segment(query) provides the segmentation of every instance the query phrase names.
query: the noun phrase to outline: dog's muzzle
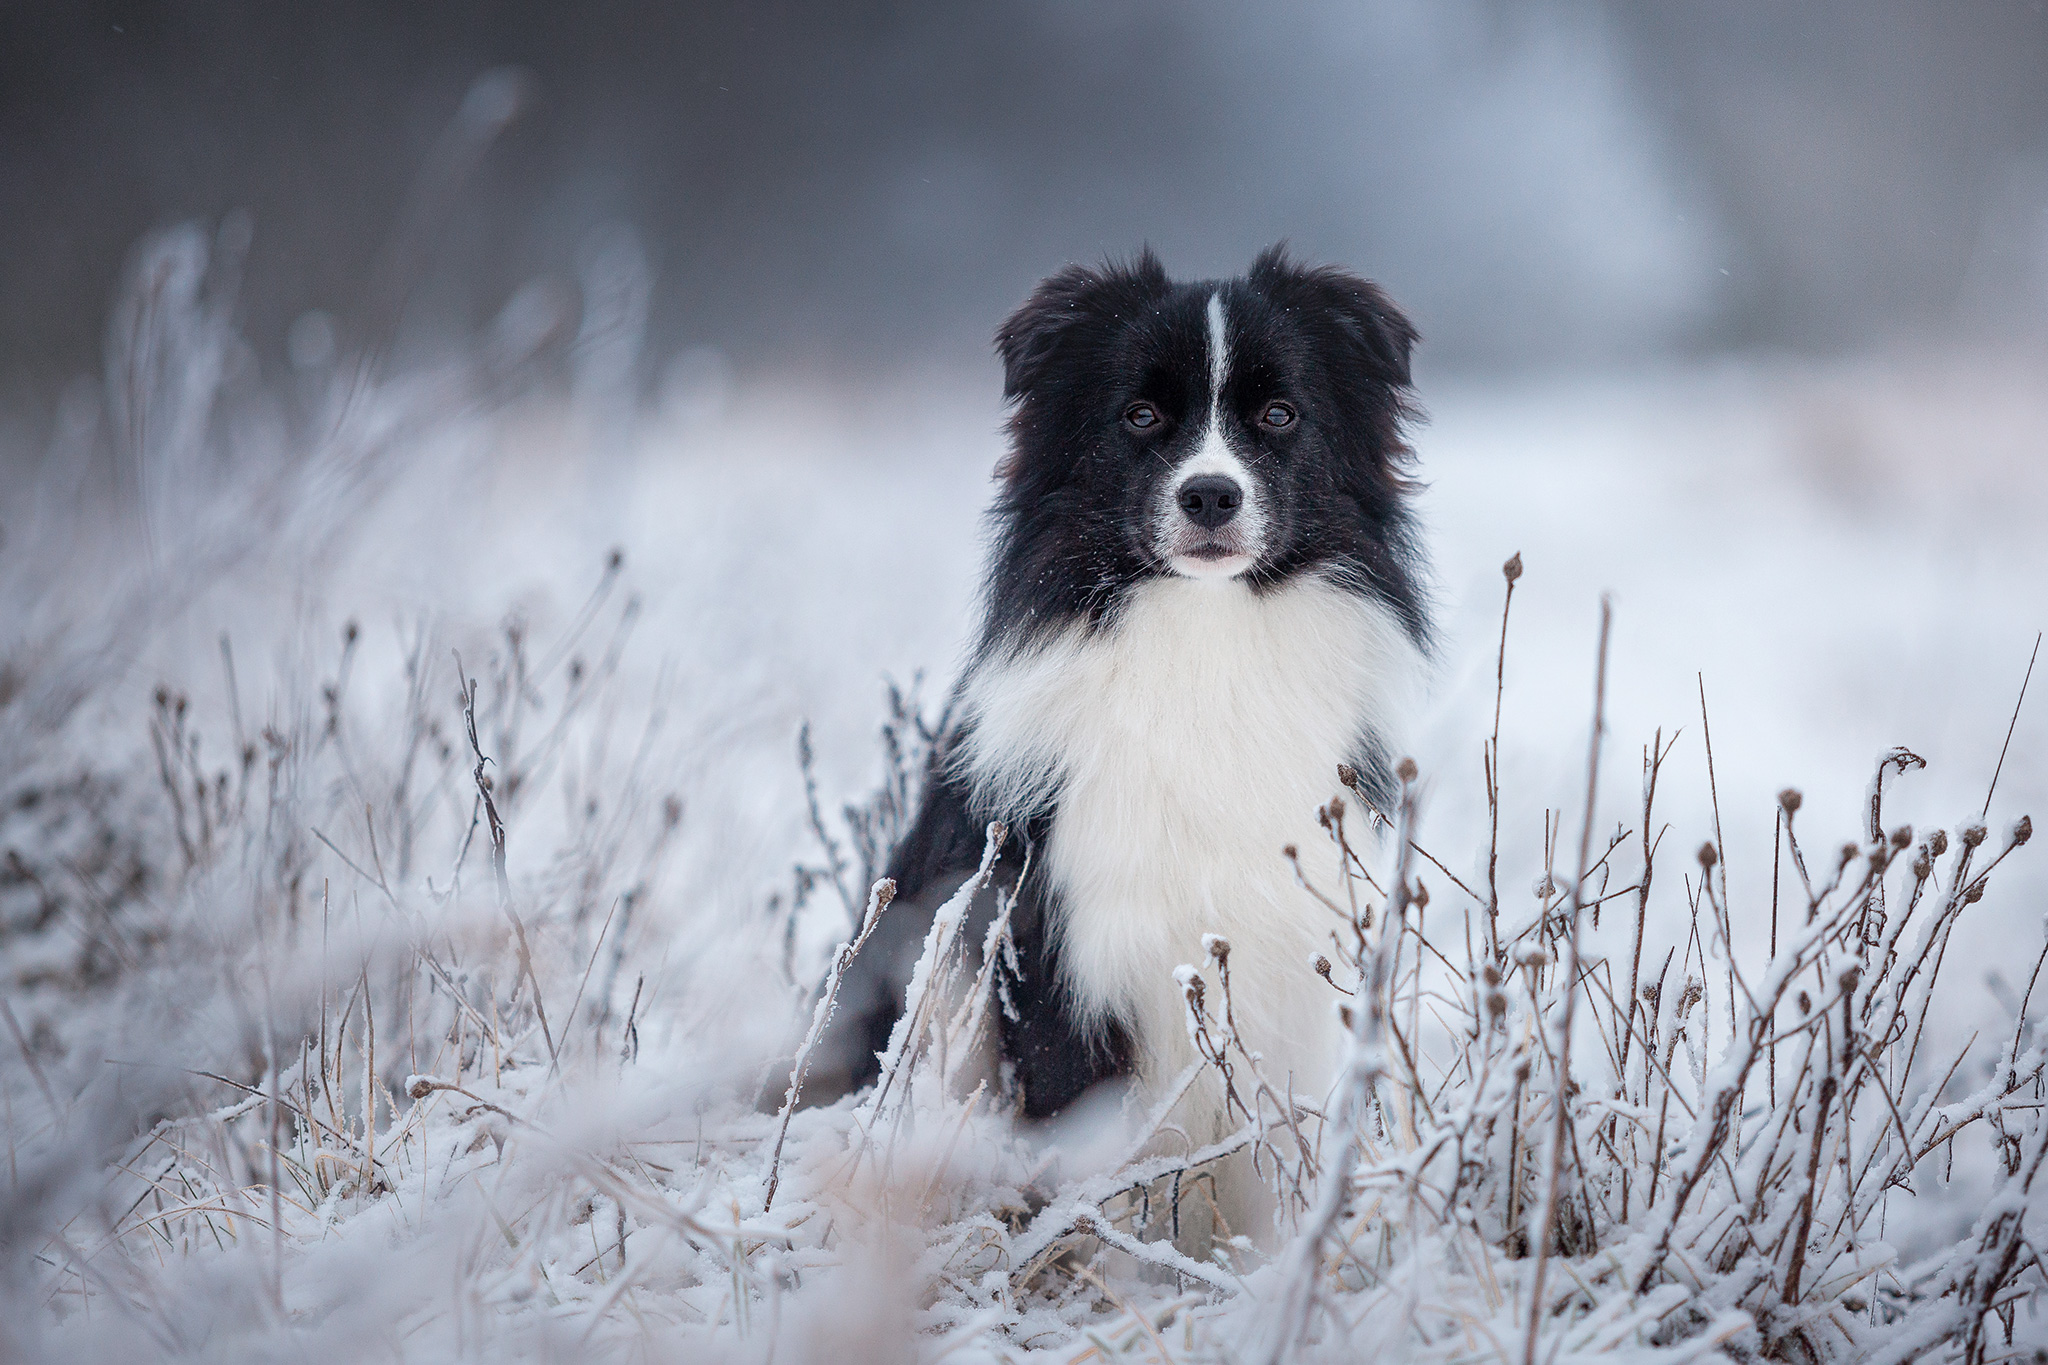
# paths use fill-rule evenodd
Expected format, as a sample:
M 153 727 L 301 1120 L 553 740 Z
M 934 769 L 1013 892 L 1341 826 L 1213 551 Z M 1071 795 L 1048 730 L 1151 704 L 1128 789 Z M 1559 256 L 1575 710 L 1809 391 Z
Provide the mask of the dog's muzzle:
M 1230 475 L 1210 472 L 1190 475 L 1174 486 L 1161 544 L 1162 556 L 1176 573 L 1189 578 L 1232 578 L 1249 568 L 1258 553 L 1257 516 L 1243 485 Z

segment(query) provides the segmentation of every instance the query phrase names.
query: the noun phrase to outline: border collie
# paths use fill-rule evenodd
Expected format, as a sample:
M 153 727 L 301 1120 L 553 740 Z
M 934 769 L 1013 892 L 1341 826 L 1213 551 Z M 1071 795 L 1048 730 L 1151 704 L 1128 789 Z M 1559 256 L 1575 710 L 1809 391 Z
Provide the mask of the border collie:
M 1421 675 L 1429 635 L 1404 439 L 1414 329 L 1378 287 L 1341 269 L 1300 267 L 1275 246 L 1234 281 L 1173 282 L 1148 248 L 1131 264 L 1066 268 L 1047 279 L 999 331 L 1011 444 L 998 476 L 983 620 L 912 829 L 890 864 L 898 898 L 848 977 L 807 1098 L 822 1102 L 873 1078 L 932 910 L 974 872 L 991 818 L 1012 830 L 1001 864 L 1022 873 L 1011 925 L 1018 958 L 1000 1041 L 1022 1115 L 1048 1118 L 1108 1080 L 1155 1097 L 1194 1057 L 1175 968 L 1204 960 L 1205 933 L 1230 940 L 1234 1021 L 1272 1083 L 1314 1103 L 1325 1094 L 1341 1055 L 1334 996 L 1312 967 L 1338 921 L 1300 886 L 1283 850 L 1294 845 L 1310 878 L 1335 887 L 1339 857 L 1317 818 L 1345 763 L 1386 796 L 1395 726 Z M 1222 1135 L 1221 1088 L 1175 1115 L 1196 1143 Z

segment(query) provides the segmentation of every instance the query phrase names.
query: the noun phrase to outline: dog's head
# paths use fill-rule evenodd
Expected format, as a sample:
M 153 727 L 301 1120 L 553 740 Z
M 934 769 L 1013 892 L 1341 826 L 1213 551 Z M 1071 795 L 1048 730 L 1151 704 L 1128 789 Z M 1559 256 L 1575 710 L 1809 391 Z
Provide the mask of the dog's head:
M 1398 570 L 1407 553 L 1402 423 L 1407 416 L 1413 327 L 1377 286 L 1341 270 L 1296 266 L 1276 246 L 1235 281 L 1176 284 L 1148 249 L 1129 265 L 1065 269 L 1044 281 L 998 334 L 1007 397 L 1015 403 L 1001 505 L 1012 572 L 1066 577 L 1081 563 L 1091 601 L 1122 584 L 1162 575 L 1268 584 L 1314 566 L 1341 562 L 1372 582 Z

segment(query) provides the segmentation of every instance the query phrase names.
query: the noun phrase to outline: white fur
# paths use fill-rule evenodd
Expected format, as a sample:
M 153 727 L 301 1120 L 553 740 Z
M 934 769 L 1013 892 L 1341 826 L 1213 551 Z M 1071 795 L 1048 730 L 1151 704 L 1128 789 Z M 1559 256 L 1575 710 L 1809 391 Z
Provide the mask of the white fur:
M 1210 372 L 1210 419 L 1213 427 L 1221 393 L 1228 372 L 1229 352 L 1225 313 L 1220 291 L 1214 291 L 1209 297 L 1206 314 L 1208 329 Z
M 1333 994 L 1310 966 L 1337 919 L 1297 886 L 1282 849 L 1294 843 L 1310 876 L 1328 890 L 1337 887 L 1337 855 L 1314 813 L 1337 789 L 1336 766 L 1353 755 L 1362 734 L 1391 735 L 1422 669 L 1416 648 L 1386 605 L 1312 576 L 1259 597 L 1240 581 L 1173 577 L 1139 586 L 1110 626 L 1091 636 L 1082 630 L 987 658 L 968 678 L 963 696 L 971 730 L 961 760 L 979 795 L 997 811 L 1017 811 L 1056 794 L 1058 810 L 1040 863 L 1055 892 L 1067 982 L 1090 1019 L 1117 1017 L 1133 1032 L 1140 1085 L 1154 1093 L 1194 1057 L 1173 972 L 1180 963 L 1204 966 L 1214 1010 L 1223 1003 L 1201 947 L 1205 932 L 1229 938 L 1235 1018 L 1274 1084 L 1306 1097 L 1323 1095 L 1340 1053 Z M 1219 1091 L 1207 1105 L 1210 1125 L 1221 1122 Z
M 1221 293 L 1211 293 L 1207 308 L 1209 377 L 1209 402 L 1206 424 L 1195 449 L 1162 484 L 1161 501 L 1155 520 L 1161 531 L 1159 550 L 1162 558 L 1180 575 L 1201 579 L 1233 579 L 1251 566 L 1263 549 L 1266 516 L 1261 483 L 1231 448 L 1224 434 L 1221 416 L 1221 398 L 1229 370 L 1230 350 Z M 1216 558 L 1203 558 L 1187 553 L 1196 539 L 1211 539 L 1184 519 L 1177 506 L 1181 489 L 1190 478 L 1214 474 L 1229 476 L 1243 489 L 1244 502 L 1238 515 L 1216 538 L 1227 542 L 1235 552 Z

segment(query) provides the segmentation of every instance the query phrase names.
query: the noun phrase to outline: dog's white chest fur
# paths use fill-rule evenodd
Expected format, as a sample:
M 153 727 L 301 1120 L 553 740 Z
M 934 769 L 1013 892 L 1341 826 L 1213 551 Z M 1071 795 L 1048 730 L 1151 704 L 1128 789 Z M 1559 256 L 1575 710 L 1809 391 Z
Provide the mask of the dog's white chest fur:
M 1202 936 L 1213 931 L 1230 939 L 1234 1017 L 1273 1085 L 1319 1099 L 1332 1076 L 1339 1040 L 1331 990 L 1311 969 L 1337 920 L 1298 886 L 1282 849 L 1295 844 L 1309 876 L 1328 891 L 1337 887 L 1337 854 L 1314 813 L 1337 789 L 1336 769 L 1368 734 L 1388 736 L 1420 671 L 1417 649 L 1385 605 L 1311 577 L 1258 597 L 1239 581 L 1156 580 L 1138 588 L 1112 626 L 1091 636 L 1080 630 L 983 661 L 962 695 L 971 727 L 962 761 L 979 794 L 996 811 L 1025 809 L 1056 793 L 1057 811 L 1040 863 L 1055 895 L 1066 982 L 1086 1016 L 1119 1018 L 1133 1035 L 1140 1085 L 1156 1090 L 1193 1058 L 1174 968 L 1204 962 Z M 1211 979 L 1210 1008 L 1223 1003 Z

